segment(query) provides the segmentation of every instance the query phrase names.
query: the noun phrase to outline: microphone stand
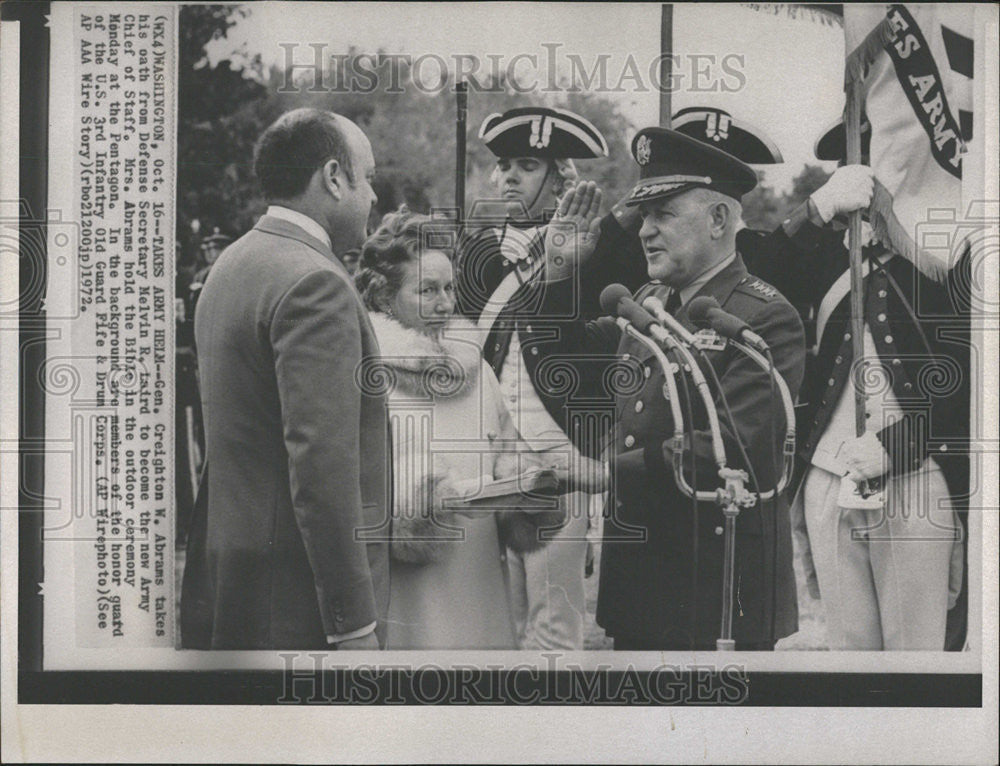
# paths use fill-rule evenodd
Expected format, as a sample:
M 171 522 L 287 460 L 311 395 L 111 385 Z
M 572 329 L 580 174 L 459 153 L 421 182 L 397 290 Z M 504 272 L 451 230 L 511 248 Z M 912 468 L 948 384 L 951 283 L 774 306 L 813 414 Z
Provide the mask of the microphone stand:
M 735 564 L 736 522 L 741 509 L 753 507 L 758 501 L 780 494 L 788 484 L 794 463 L 794 406 L 787 384 L 780 375 L 776 375 L 786 413 L 786 437 L 783 450 L 784 459 L 782 475 L 775 488 L 755 495 L 745 487 L 749 477 L 744 470 L 727 467 L 718 415 L 704 375 L 691 352 L 666 329 L 662 334 L 657 333 L 658 339 L 684 358 L 705 404 L 713 450 L 722 486 L 715 491 L 700 491 L 689 485 L 683 474 L 683 454 L 681 450 L 673 451 L 673 466 L 675 481 L 682 493 L 699 501 L 714 502 L 720 507 L 724 516 L 724 560 L 722 609 L 720 635 L 716 642 L 717 651 L 735 651 L 735 641 L 732 637 Z M 730 339 L 733 344 L 766 370 L 770 370 L 769 362 L 755 350 Z M 669 329 L 676 320 L 665 322 L 664 317 L 670 317 L 662 308 L 653 312 Z M 677 436 L 675 419 L 675 442 Z

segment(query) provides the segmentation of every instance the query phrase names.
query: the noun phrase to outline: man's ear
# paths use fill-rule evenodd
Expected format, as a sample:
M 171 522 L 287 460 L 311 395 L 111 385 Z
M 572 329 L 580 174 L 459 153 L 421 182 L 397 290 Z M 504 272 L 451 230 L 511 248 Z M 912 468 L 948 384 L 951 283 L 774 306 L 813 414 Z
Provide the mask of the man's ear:
M 721 201 L 718 201 L 710 206 L 709 210 L 711 235 L 714 240 L 722 237 L 726 231 L 732 215 L 732 212 L 727 204 Z
M 339 162 L 335 159 L 329 159 L 321 168 L 319 172 L 322 174 L 322 182 L 324 186 L 335 199 L 340 200 L 342 193 L 342 185 L 343 181 Z

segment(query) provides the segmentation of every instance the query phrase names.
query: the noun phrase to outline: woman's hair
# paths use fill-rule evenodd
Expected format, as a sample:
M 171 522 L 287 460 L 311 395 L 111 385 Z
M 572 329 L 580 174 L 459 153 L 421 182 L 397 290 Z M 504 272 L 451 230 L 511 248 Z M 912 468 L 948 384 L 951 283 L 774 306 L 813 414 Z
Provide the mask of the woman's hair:
M 410 212 L 404 203 L 397 211 L 386 214 L 375 231 L 363 244 L 355 283 L 366 307 L 371 311 L 385 312 L 404 281 L 406 264 L 418 260 L 423 250 L 430 249 L 444 251 L 451 259 L 451 254 L 447 248 L 437 246 L 437 241 L 446 237 L 433 237 L 433 219 L 429 216 Z M 432 248 L 428 241 L 436 243 Z

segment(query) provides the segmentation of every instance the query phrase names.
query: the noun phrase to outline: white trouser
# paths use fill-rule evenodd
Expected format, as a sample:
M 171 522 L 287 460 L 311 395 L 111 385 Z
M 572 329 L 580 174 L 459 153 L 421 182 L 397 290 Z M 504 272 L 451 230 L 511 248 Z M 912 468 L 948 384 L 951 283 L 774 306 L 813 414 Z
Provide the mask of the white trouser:
M 810 468 L 801 497 L 811 550 L 826 618 L 828 638 L 833 649 L 881 650 L 943 650 L 947 609 L 953 604 L 961 584 L 962 560 L 961 528 L 955 515 L 942 471 L 929 459 L 919 471 L 890 479 L 885 489 L 885 508 L 877 510 L 842 509 L 837 503 L 841 477 L 816 466 Z
M 570 515 L 569 522 L 538 550 L 523 554 L 507 549 L 508 590 L 519 648 L 533 650 L 582 650 L 585 610 L 584 585 L 584 572 L 587 549 L 587 530 L 590 495 L 582 493 L 569 493 L 563 497 Z

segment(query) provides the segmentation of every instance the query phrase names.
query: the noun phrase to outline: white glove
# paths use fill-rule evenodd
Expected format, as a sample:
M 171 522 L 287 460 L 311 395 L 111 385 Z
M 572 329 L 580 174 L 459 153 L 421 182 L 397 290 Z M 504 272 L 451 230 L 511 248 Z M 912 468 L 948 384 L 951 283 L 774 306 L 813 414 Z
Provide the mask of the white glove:
M 823 222 L 827 223 L 836 215 L 868 207 L 871 202 L 874 186 L 874 174 L 870 167 L 862 165 L 847 165 L 837 169 L 825 185 L 812 194 L 811 198 Z
M 849 478 L 857 482 L 864 480 L 879 478 L 888 472 L 890 458 L 877 436 L 872 431 L 866 431 L 863 435 L 844 443 L 838 455 L 847 468 Z

